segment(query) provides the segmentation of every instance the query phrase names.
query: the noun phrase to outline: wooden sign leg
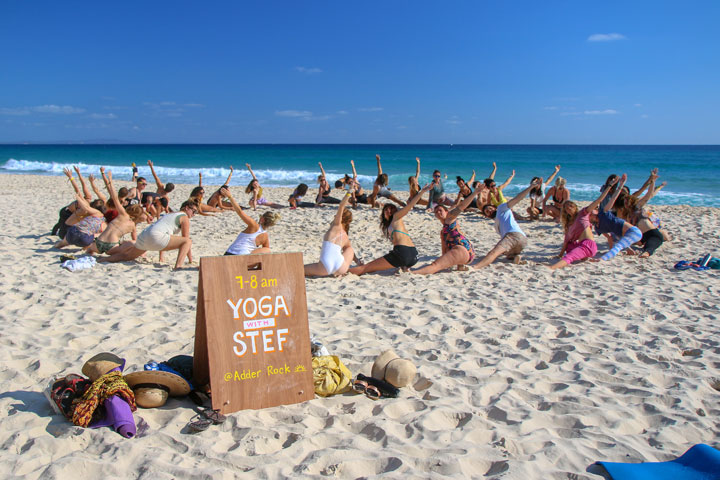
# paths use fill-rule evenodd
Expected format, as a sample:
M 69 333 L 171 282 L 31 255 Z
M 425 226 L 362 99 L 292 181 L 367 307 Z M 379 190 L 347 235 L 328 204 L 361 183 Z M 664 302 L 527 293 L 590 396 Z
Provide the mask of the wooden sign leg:
M 193 376 L 197 387 L 210 384 L 207 330 L 207 325 L 205 313 L 205 306 L 202 276 L 202 269 L 199 274 L 198 287 L 196 321 L 193 366 Z

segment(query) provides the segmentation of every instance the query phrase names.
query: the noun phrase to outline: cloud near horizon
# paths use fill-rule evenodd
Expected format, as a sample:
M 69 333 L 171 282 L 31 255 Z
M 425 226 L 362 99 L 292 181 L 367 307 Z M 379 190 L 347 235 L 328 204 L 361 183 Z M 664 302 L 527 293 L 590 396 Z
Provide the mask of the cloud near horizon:
M 359 110 L 357 111 L 364 112 L 377 112 L 382 111 L 385 109 L 382 107 L 362 107 L 357 109 Z
M 0 115 L 28 115 L 32 113 L 38 113 L 61 114 L 65 115 L 70 114 L 78 114 L 86 112 L 84 108 L 68 106 L 62 106 L 51 104 L 45 104 L 47 105 L 34 106 L 30 106 L 11 108 L 4 107 L 0 108 Z
M 602 110 L 588 110 L 584 111 L 585 116 L 586 115 L 614 115 L 619 113 L 619 112 L 613 109 L 606 109 Z
M 323 71 L 322 69 L 313 67 L 312 68 L 308 67 L 298 66 L 299 67 L 295 67 L 295 70 L 301 73 L 307 74 L 309 75 L 322 73 Z
M 587 39 L 588 42 L 609 42 L 628 39 L 626 36 L 618 33 L 610 33 L 608 34 L 594 34 L 590 35 Z

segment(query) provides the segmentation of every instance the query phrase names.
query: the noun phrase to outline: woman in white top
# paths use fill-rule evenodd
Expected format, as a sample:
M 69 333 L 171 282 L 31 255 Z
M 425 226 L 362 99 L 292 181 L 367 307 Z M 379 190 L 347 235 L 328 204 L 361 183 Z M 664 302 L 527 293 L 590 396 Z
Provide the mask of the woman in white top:
M 545 189 L 553 180 L 558 173 L 561 167 L 560 165 L 556 165 L 554 171 L 545 182 L 535 186 L 530 191 L 528 197 L 530 201 L 530 206 L 526 209 L 530 220 L 538 220 L 543 211 L 541 207 L 545 196 Z M 533 177 L 530 183 L 533 184 L 541 177 Z
M 339 206 L 336 214 L 328 230 L 323 237 L 323 243 L 319 263 L 306 264 L 304 268 L 305 276 L 327 276 L 331 275 L 338 276 L 345 274 L 354 258 L 359 265 L 363 264 L 356 257 L 348 236 L 350 223 L 352 222 L 352 212 L 346 209 L 354 191 L 352 187 L 350 191 L 346 193 Z
M 222 196 L 228 198 L 234 210 L 246 224 L 248 226 L 243 231 L 239 233 L 236 239 L 228 248 L 224 255 L 244 255 L 251 254 L 270 253 L 269 233 L 265 230 L 275 225 L 280 218 L 280 214 L 272 211 L 267 211 L 256 221 L 244 212 L 232 195 L 229 189 L 221 188 L 220 192 Z

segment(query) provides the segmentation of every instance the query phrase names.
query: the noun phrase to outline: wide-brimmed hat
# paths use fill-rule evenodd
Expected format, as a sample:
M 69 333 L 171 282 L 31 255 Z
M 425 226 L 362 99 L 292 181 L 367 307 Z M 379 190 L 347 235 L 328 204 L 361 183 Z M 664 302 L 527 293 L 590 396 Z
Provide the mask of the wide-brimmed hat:
M 114 369 L 120 367 L 120 369 L 124 368 L 125 360 L 109 352 L 104 352 L 97 354 L 84 363 L 82 369 L 82 373 L 89 378 L 93 382 L 102 376 Z
M 169 396 L 180 396 L 187 395 L 191 390 L 190 384 L 183 377 L 169 372 L 156 370 L 145 370 L 131 373 L 125 376 L 125 380 L 135 393 L 137 405 L 146 408 L 154 408 L 164 405 Z
M 391 360 L 399 358 L 399 356 L 392 350 L 386 350 L 378 356 L 373 364 L 371 372 L 372 377 L 380 380 L 384 380 L 386 367 Z
M 416 367 L 411 361 L 401 358 L 392 350 L 386 350 L 377 357 L 372 367 L 371 376 L 377 379 L 386 381 L 396 387 L 401 388 L 407 386 L 413 381 L 417 371 Z

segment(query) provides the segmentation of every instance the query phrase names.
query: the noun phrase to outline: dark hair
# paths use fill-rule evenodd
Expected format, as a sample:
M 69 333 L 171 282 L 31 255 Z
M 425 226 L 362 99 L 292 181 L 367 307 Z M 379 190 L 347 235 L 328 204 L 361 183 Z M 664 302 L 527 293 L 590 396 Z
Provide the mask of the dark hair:
M 436 169 L 436 170 L 433 171 L 433 175 L 437 174 L 435 173 L 439 174 L 441 173 L 440 171 Z
M 350 224 L 351 224 L 353 218 L 351 210 L 345 209 L 343 212 L 341 220 L 341 224 L 344 229 L 345 229 L 346 233 L 349 233 Z
M 193 189 L 191 192 L 190 197 L 193 197 L 199 195 L 200 193 L 204 191 L 204 187 L 200 186 L 198 186 L 194 188 Z
M 141 183 L 139 182 L 143 181 L 147 183 L 147 180 L 143 177 L 138 177 L 136 180 L 137 183 Z
M 298 186 L 295 190 L 297 195 L 302 196 L 304 196 L 307 192 L 308 188 L 309 188 L 307 184 L 302 183 L 298 185 Z
M 198 203 L 194 200 L 188 200 L 184 202 L 183 202 L 180 208 L 180 210 L 182 210 L 188 207 L 194 208 L 197 212 L 199 209 Z
M 392 236 L 388 229 L 392 221 L 393 216 L 395 212 L 397 212 L 397 207 L 390 203 L 384 203 L 381 209 L 380 222 L 381 220 L 381 229 L 383 233 L 387 238 L 391 240 Z M 396 211 L 392 214 L 389 219 L 385 219 L 384 213 L 386 208 L 391 208 Z
M 164 197 L 160 197 L 159 199 L 160 203 L 163 208 L 167 208 L 168 206 L 168 202 L 167 198 Z
M 388 175 L 385 173 L 384 173 L 377 176 L 376 183 L 378 183 L 383 186 L 386 186 L 388 183 Z
M 494 179 L 490 178 L 486 178 L 484 181 L 485 186 L 489 188 L 490 188 L 493 183 L 495 183 Z
M 542 185 L 539 185 L 532 188 L 529 193 L 530 195 L 534 195 L 536 196 L 542 194 Z M 536 182 L 535 181 L 540 179 L 540 177 L 533 177 L 530 183 Z
M 129 193 L 129 191 L 127 187 L 121 187 L 118 191 L 118 197 L 122 198 L 127 197 L 127 196 Z
M 335 188 L 342 188 L 343 184 L 343 180 L 342 179 L 338 179 L 335 183 Z
M 460 176 L 456 176 L 456 183 L 461 181 L 465 183 L 466 183 L 462 177 Z
M 107 208 L 105 204 L 106 203 L 99 199 L 96 199 L 90 203 L 90 207 L 94 209 L 98 210 L 104 214 L 107 210 Z
M 172 192 L 175 188 L 175 185 L 172 183 L 168 182 L 164 187 L 165 192 L 168 193 Z
M 476 180 L 476 181 L 473 182 L 472 187 L 474 189 L 478 188 L 478 187 L 482 182 Z

